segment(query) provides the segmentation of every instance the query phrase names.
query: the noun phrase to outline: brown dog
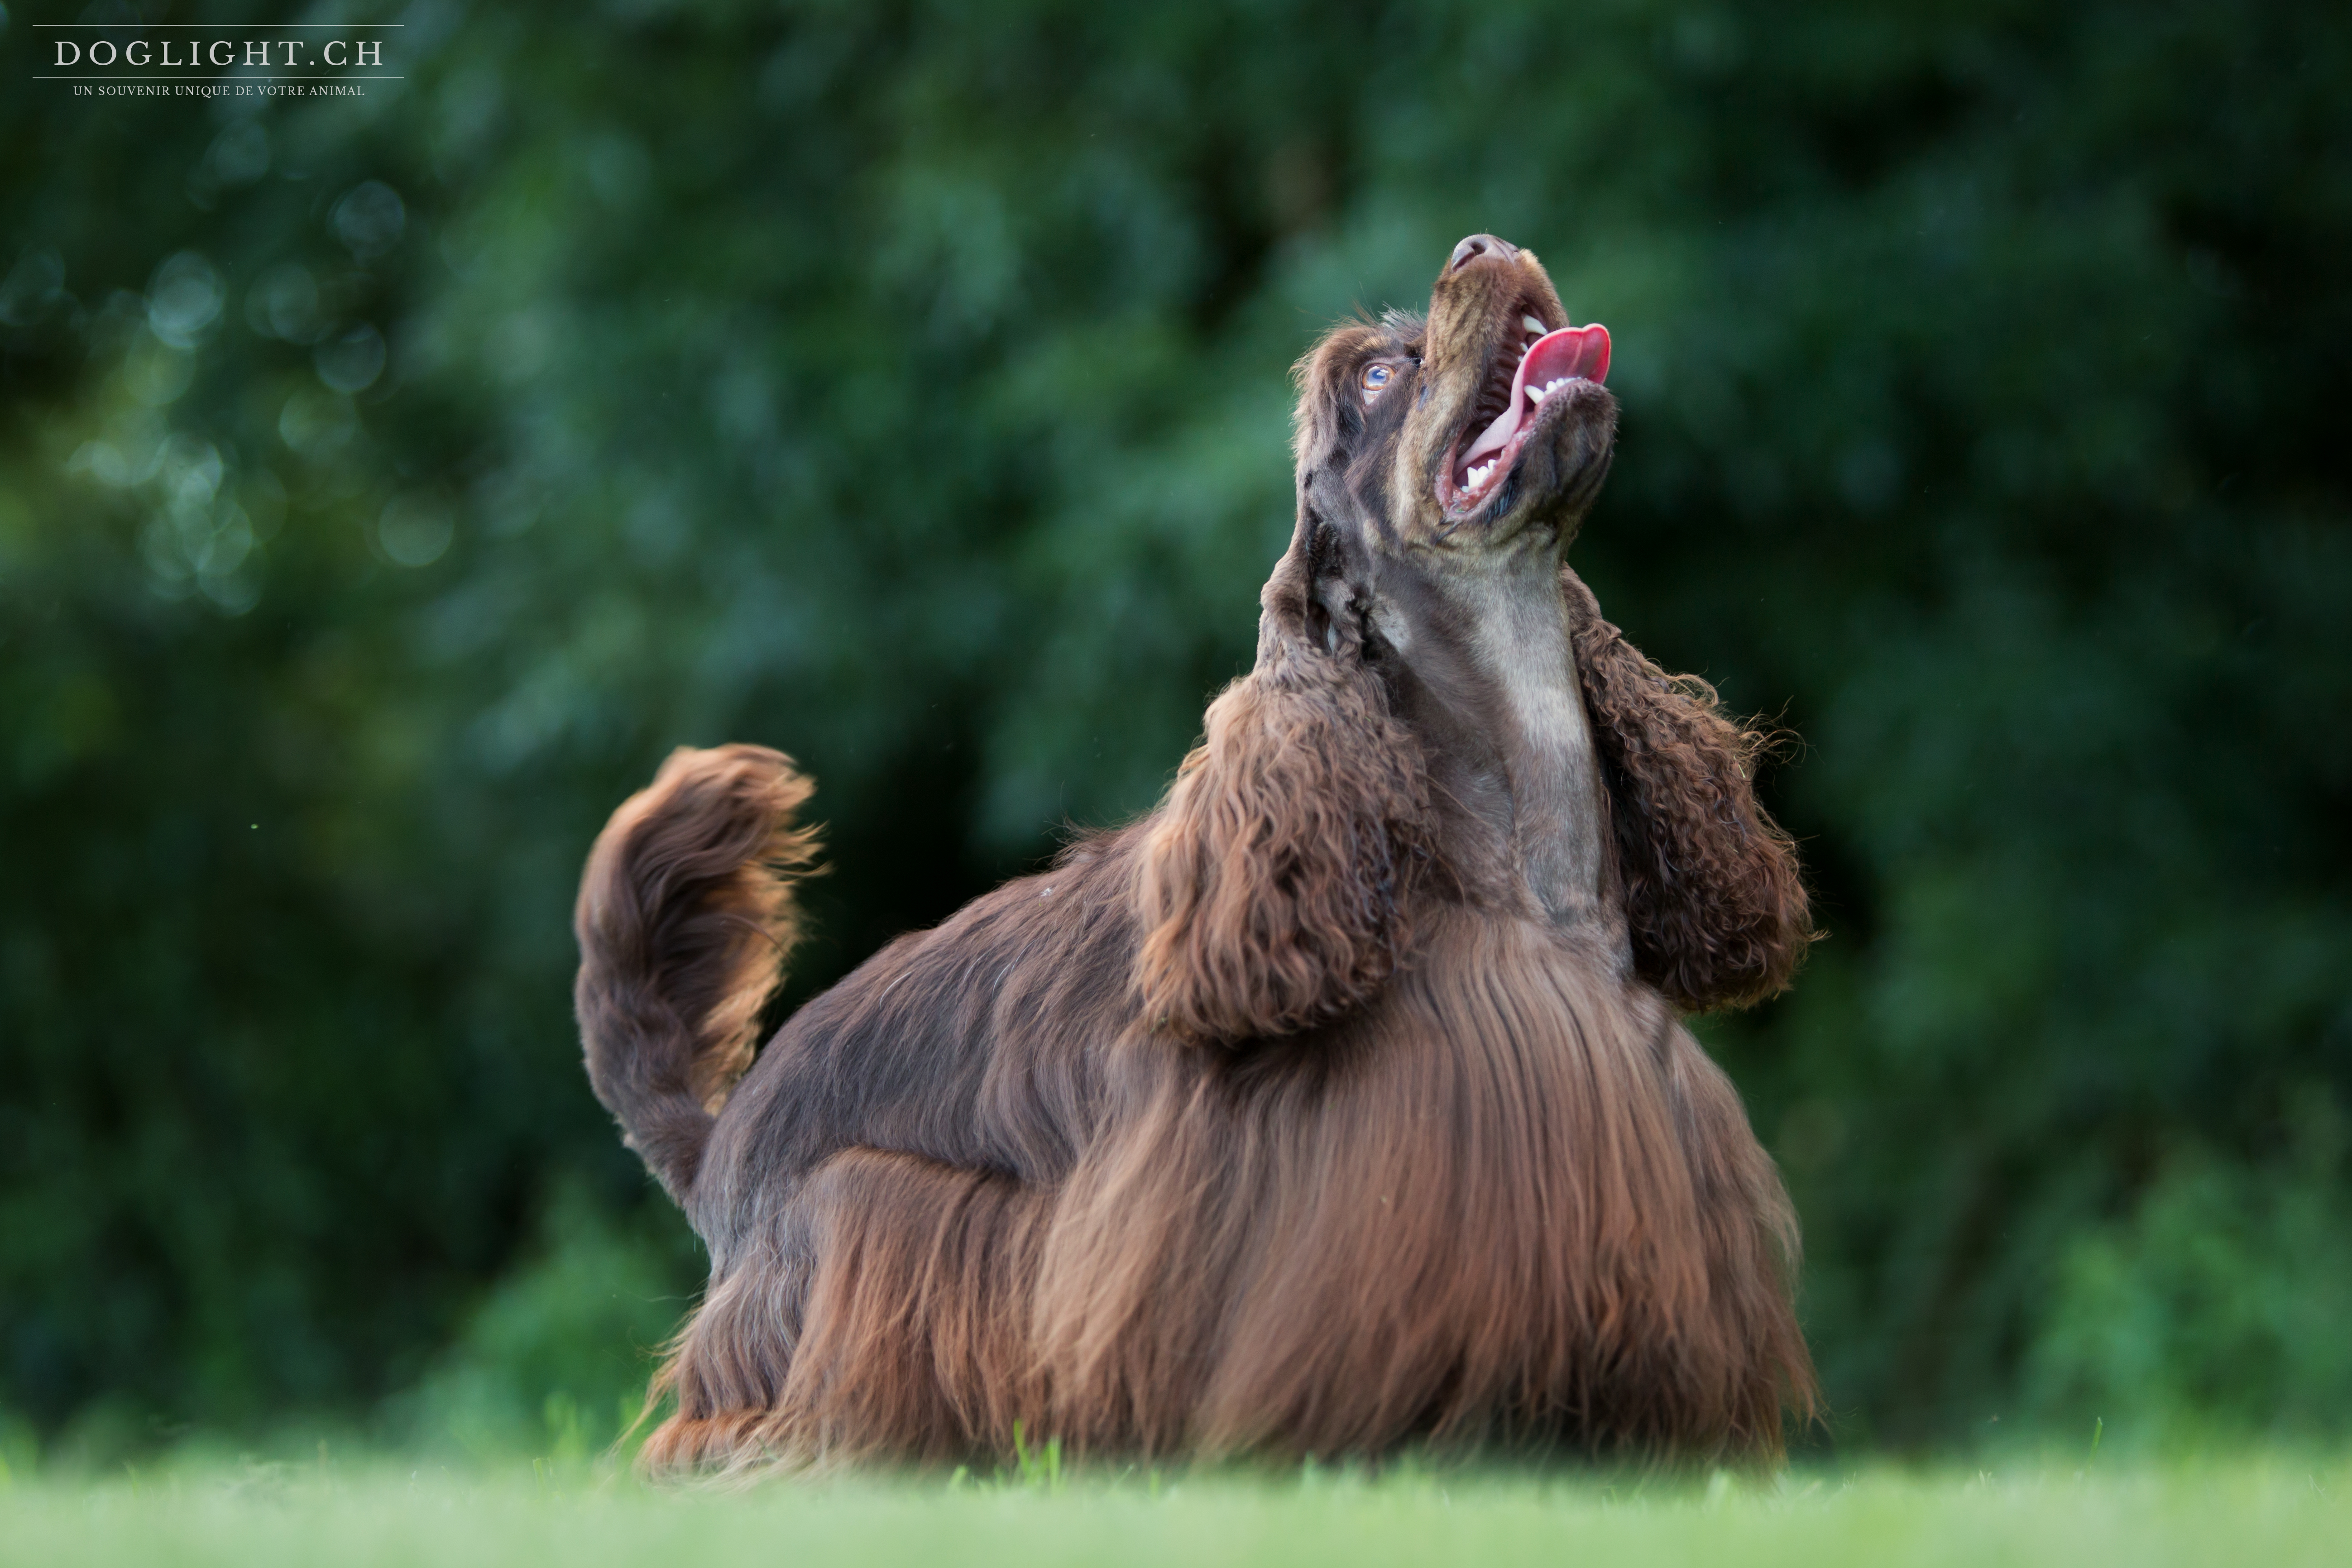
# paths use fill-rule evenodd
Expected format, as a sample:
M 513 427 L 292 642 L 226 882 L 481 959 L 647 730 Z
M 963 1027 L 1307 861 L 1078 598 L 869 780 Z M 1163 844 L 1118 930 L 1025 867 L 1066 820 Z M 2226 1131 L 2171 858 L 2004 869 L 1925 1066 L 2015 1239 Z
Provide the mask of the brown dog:
M 865 1458 L 942 1459 L 1009 1450 L 1017 1421 L 1090 1454 L 1376 1453 L 1408 1442 L 1530 1444 L 1699 1458 L 1778 1454 L 1784 1403 L 1811 1408 L 1812 1373 L 1790 1303 L 1794 1217 L 1732 1089 L 1676 1012 L 1755 999 L 1785 985 L 1811 935 L 1790 844 L 1756 806 L 1748 774 L 1758 738 L 1721 716 L 1703 683 L 1664 675 L 1606 622 L 1562 556 L 1608 471 L 1616 423 L 1601 329 L 1573 328 L 1533 255 L 1475 235 L 1438 277 L 1429 313 L 1336 329 L 1301 365 L 1296 535 L 1264 591 L 1255 668 L 1218 697 L 1162 805 L 885 949 L 797 1013 L 753 1061 L 753 1026 L 792 935 L 788 879 L 812 852 L 789 821 L 808 790 L 781 754 L 750 747 L 677 752 L 599 838 L 578 901 L 578 1009 L 593 1085 L 710 1249 L 709 1289 L 661 1376 L 678 1406 L 645 1450 L 654 1469 Z

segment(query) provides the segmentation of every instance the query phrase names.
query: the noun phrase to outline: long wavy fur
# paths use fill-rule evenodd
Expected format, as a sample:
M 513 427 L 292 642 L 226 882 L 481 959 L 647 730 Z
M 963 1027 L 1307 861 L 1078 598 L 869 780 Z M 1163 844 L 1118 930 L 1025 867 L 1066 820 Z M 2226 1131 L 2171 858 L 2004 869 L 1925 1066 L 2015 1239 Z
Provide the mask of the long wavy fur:
M 1363 1004 L 1394 971 L 1410 947 L 1414 887 L 1433 852 L 1426 781 L 1412 738 L 1391 717 L 1381 685 L 1349 651 L 1315 652 L 1290 627 L 1303 624 L 1303 591 L 1293 570 L 1267 585 L 1265 643 L 1256 669 L 1230 686 L 1207 709 L 1204 742 L 1186 758 L 1165 803 L 1148 826 L 1139 849 L 1138 904 L 1146 933 L 1135 967 L 1145 1016 L 1174 1034 L 1200 1040 L 1233 1040 L 1291 1033 Z
M 1613 837 L 1638 974 L 1687 1011 L 1748 1005 L 1786 988 L 1814 937 L 1793 841 L 1761 810 L 1754 793 L 1753 774 L 1770 737 L 1724 716 L 1715 690 L 1697 676 L 1670 675 L 1636 649 L 1602 616 L 1589 589 L 1572 572 L 1562 571 L 1581 687 L 1596 727 L 1612 798 Z

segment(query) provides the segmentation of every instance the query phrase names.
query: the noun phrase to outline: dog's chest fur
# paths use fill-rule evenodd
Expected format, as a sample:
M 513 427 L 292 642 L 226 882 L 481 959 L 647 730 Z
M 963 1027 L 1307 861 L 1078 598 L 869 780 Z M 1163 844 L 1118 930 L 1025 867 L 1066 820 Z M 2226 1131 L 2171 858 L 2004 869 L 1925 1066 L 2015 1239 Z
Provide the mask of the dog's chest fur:
M 1524 912 L 1565 928 L 1602 918 L 1606 800 L 1572 651 L 1554 553 L 1532 547 L 1502 560 L 1456 570 L 1452 562 L 1393 562 L 1373 590 L 1368 619 L 1396 664 L 1390 680 L 1402 716 L 1431 736 L 1441 792 L 1459 810 L 1459 825 L 1488 841 L 1468 858 L 1496 861 Z

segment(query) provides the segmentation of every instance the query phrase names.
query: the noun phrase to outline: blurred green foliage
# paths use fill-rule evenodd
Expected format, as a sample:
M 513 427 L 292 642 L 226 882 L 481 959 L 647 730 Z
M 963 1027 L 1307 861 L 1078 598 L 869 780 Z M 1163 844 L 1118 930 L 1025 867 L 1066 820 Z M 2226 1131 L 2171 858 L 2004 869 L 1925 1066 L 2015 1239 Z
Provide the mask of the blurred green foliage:
M 1484 228 L 1538 248 L 1573 312 L 1612 328 L 1625 423 L 1617 475 L 1574 558 L 1637 642 L 1805 738 L 1768 787 L 1808 852 L 1829 936 L 1791 998 L 1710 1027 L 1804 1211 L 1808 1320 L 1843 1434 L 1857 1442 L 1967 1442 L 2005 1421 L 2343 1431 L 2352 1412 L 2352 1211 L 2338 1128 L 2352 1099 L 2352 16 L 2291 4 L 416 4 L 400 13 L 403 80 L 356 102 L 90 102 L 29 80 L 37 4 L 7 12 L 0 124 L 0 1404 L 45 1430 L 249 1429 L 299 1413 L 369 1410 L 482 1443 L 599 1442 L 695 1274 L 692 1254 L 587 1095 L 568 1018 L 568 898 L 601 817 L 677 742 L 771 741 L 813 768 L 834 852 L 793 997 L 1049 849 L 1058 827 L 1145 808 L 1253 641 L 1255 588 L 1288 532 L 1286 367 L 1321 327 L 1360 305 L 1415 304 L 1456 237 Z M 150 5 L 146 20 L 276 13 Z
M 604 1453 L 616 1439 L 636 1435 L 656 1357 L 692 1301 L 700 1258 L 690 1233 L 647 1206 L 623 1218 L 574 1184 L 558 1186 L 535 1246 L 513 1265 L 415 1387 L 391 1397 L 378 1413 L 371 1436 L 404 1452 L 450 1447 L 478 1460 L 492 1462 L 527 1453 L 578 1461 Z

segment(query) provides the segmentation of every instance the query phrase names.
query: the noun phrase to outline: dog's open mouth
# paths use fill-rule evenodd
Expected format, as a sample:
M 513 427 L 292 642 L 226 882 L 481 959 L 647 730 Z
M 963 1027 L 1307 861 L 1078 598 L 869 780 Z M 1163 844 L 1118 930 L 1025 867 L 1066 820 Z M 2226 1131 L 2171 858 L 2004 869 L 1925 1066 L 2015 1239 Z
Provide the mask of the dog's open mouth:
M 1547 331 L 1538 317 L 1522 313 L 1518 319 L 1519 334 L 1499 352 L 1440 478 L 1440 502 L 1450 510 L 1464 511 L 1483 504 L 1503 482 L 1538 424 L 1544 401 L 1578 380 L 1604 381 L 1612 348 L 1607 329 L 1597 324 Z

